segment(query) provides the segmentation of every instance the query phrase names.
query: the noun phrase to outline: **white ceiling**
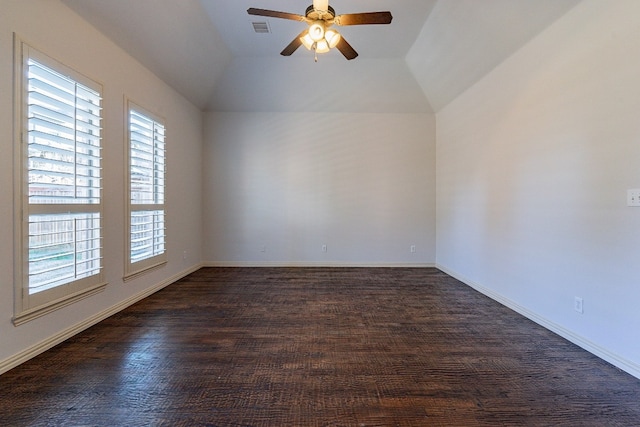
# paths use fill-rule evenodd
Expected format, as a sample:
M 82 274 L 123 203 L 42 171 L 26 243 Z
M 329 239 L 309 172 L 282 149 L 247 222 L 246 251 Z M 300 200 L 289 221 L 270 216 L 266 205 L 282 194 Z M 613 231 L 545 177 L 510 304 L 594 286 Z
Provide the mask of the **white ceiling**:
M 204 111 L 302 111 L 389 112 L 393 113 L 438 111 L 581 0 L 366 0 L 334 0 L 330 3 L 338 14 L 390 10 L 394 18 L 391 25 L 376 25 L 340 27 L 340 31 L 361 56 L 348 62 L 336 50 L 320 56 L 318 63 L 314 63 L 312 53 L 301 47 L 289 58 L 278 54 L 305 26 L 300 22 L 247 15 L 246 10 L 253 7 L 303 14 L 309 0 L 61 0 Z M 253 31 L 251 21 L 268 21 L 271 34 L 258 34 Z

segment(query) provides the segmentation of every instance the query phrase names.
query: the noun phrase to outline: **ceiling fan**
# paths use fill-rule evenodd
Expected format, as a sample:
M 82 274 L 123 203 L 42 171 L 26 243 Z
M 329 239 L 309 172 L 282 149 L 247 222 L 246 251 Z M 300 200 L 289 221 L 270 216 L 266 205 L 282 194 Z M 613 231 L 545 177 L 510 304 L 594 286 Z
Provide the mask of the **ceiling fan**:
M 253 15 L 293 20 L 307 23 L 309 27 L 301 32 L 280 54 L 284 56 L 291 56 L 302 44 L 309 50 L 313 50 L 316 63 L 318 53 L 325 53 L 335 47 L 350 61 L 359 55 L 348 42 L 332 26 L 364 25 L 371 24 L 391 24 L 392 16 L 389 11 L 346 14 L 336 16 L 334 9 L 328 4 L 328 0 L 313 0 L 313 4 L 306 8 L 305 16 L 296 14 L 256 8 L 247 9 L 248 14 Z

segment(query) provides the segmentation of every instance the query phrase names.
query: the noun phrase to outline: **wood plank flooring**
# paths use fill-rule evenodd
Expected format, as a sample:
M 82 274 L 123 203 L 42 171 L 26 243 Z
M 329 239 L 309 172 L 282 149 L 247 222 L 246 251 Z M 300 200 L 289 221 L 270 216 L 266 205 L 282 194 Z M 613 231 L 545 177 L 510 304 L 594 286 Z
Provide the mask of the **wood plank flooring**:
M 0 426 L 519 426 L 640 426 L 640 381 L 487 298 L 436 269 L 377 268 L 204 268 L 18 367 L 0 376 Z

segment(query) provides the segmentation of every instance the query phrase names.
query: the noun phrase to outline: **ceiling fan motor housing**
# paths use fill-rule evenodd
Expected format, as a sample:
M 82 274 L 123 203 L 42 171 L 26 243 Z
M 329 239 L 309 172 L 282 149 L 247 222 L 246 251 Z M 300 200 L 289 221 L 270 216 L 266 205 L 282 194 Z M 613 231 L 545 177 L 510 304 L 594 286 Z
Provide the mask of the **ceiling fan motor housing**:
M 305 15 L 308 19 L 313 20 L 331 20 L 335 18 L 335 10 L 330 6 L 328 6 L 328 10 L 324 11 L 316 10 L 312 4 L 306 10 Z

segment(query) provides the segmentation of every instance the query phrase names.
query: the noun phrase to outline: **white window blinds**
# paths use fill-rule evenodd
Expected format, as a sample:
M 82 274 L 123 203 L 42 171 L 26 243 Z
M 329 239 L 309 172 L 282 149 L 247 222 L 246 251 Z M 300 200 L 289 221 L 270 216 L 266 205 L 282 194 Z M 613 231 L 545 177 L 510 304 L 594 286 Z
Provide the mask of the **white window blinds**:
M 31 59 L 28 62 L 28 143 L 29 199 L 30 203 L 53 204 L 98 204 L 100 200 L 101 181 L 100 166 L 100 94 L 74 81 Z
M 130 110 L 130 146 L 131 163 L 130 167 L 131 187 L 131 204 L 164 204 L 165 144 L 164 126 L 134 110 Z
M 32 310 L 37 307 L 58 304 L 68 296 L 76 296 L 87 289 L 102 285 L 101 150 L 101 90 L 100 86 L 22 43 L 21 71 L 20 76 L 22 124 L 22 163 L 19 183 L 22 196 L 22 213 L 23 223 L 20 243 L 22 266 L 19 311 Z
M 130 185 L 129 189 L 130 197 L 129 203 L 130 209 L 129 261 L 128 272 L 132 274 L 166 261 L 165 250 L 166 240 L 165 225 L 165 126 L 161 121 L 141 108 L 129 102 L 129 138 L 130 152 L 129 161 Z
M 72 205 L 99 205 L 101 195 L 100 94 L 34 60 L 28 59 L 28 182 L 29 208 L 29 293 L 44 290 L 99 273 L 101 268 L 100 214 L 98 208 L 67 206 Z

